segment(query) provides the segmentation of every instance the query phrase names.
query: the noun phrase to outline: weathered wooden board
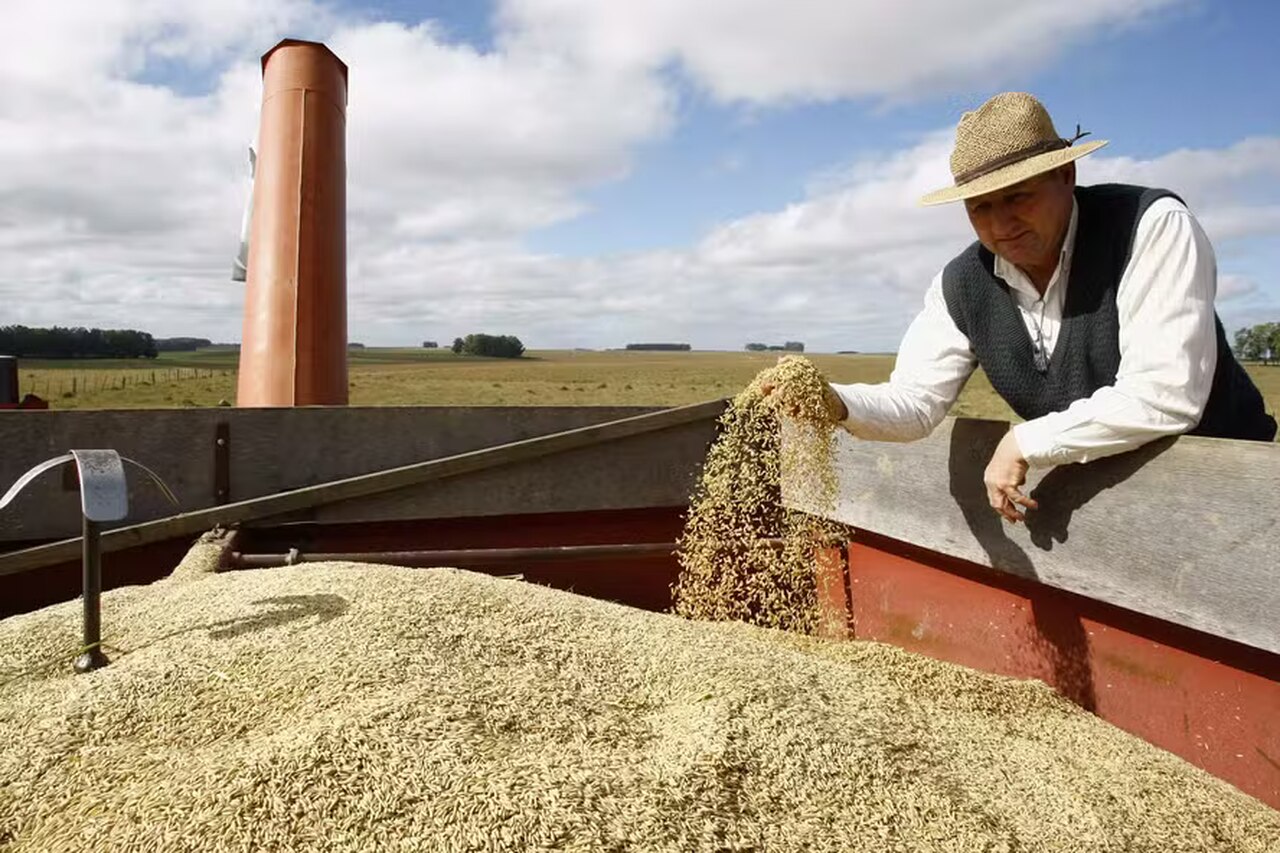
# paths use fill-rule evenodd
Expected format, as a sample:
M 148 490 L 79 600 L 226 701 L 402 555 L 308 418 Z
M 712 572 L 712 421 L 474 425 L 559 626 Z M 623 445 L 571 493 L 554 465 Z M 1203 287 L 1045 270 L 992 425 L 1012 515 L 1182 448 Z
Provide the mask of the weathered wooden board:
M 687 504 L 716 430 L 713 415 L 703 419 L 653 432 L 647 432 L 455 477 L 320 506 L 308 518 L 319 521 L 350 521 L 507 515 L 534 512 L 563 512 Z
M 651 407 L 581 407 L 317 407 L 282 409 L 223 409 L 0 412 L 0 493 L 33 465 L 74 448 L 111 448 L 150 467 L 170 485 L 180 502 L 180 510 L 190 512 L 223 503 L 240 501 L 651 412 Z M 53 475 L 34 482 L 0 519 L 0 542 L 79 536 L 78 494 Z M 143 478 L 131 478 L 129 524 L 169 516 L 175 509 Z M 689 493 L 652 488 L 635 498 L 661 504 L 679 503 Z M 222 479 L 217 468 L 219 424 L 225 424 L 229 443 Z M 568 509 L 593 508 L 597 500 L 580 489 L 581 501 Z M 705 442 L 714 432 L 714 414 L 708 414 L 702 433 Z M 454 497 L 480 504 L 495 493 Z M 574 473 L 555 462 L 562 481 L 572 481 Z M 224 481 L 230 493 L 220 497 L 217 490 Z M 600 496 L 615 505 L 619 499 L 611 494 Z
M 838 430 L 835 463 L 840 485 L 835 508 L 803 506 L 802 489 L 788 489 L 791 502 L 853 526 L 1266 650 L 1280 653 L 1280 445 L 1187 437 L 1163 439 L 1132 452 L 1088 463 L 1032 472 L 1028 484 L 1040 508 L 1028 513 L 1025 525 L 1005 522 L 989 507 L 982 478 L 987 463 L 1008 426 L 1002 422 L 950 418 L 927 439 L 906 444 L 861 441 Z
M 725 405 L 720 400 L 637 415 L 374 472 L 183 513 L 148 522 L 115 528 L 104 533 L 99 543 L 105 553 L 248 521 L 301 515 L 309 516 L 324 505 L 373 497 L 457 477 L 620 441 L 641 435 L 689 429 L 702 433 L 705 447 L 714 434 L 715 420 Z M 71 559 L 80 547 L 78 538 L 65 540 L 0 554 L 0 577 Z M 576 509 L 597 509 L 602 496 L 583 489 L 573 469 L 556 469 L 556 487 L 573 496 L 573 501 L 587 504 Z M 630 482 L 625 468 L 612 476 L 594 481 L 596 485 L 625 494 Z M 538 512 L 541 507 L 523 506 L 525 512 Z M 429 513 L 419 511 L 410 517 L 427 517 Z M 672 446 L 688 449 L 688 441 Z

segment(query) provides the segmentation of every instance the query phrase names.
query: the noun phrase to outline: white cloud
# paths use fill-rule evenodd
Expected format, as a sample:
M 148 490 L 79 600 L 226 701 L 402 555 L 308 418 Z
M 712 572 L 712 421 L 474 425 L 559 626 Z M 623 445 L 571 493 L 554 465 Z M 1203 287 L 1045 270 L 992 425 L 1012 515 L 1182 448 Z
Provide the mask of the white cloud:
M 1086 183 L 1120 181 L 1148 186 L 1165 187 L 1179 194 L 1198 217 L 1211 237 L 1220 241 L 1255 236 L 1275 235 L 1280 229 L 1280 137 L 1251 137 L 1239 141 L 1225 149 L 1179 149 L 1149 160 L 1092 155 L 1079 161 L 1080 181 Z
M 87 104 L 102 91 L 96 85 L 106 77 L 130 79 L 144 72 L 151 62 L 180 59 L 184 65 L 204 66 L 236 56 L 255 56 L 262 44 L 270 44 L 279 32 L 286 29 L 302 33 L 331 26 L 331 17 L 323 7 L 304 0 L 275 0 L 267 5 L 253 0 L 221 0 L 217 4 L 198 0 L 61 0 L 55 3 L 7 3 L 4 16 L 6 47 L 0 54 L 0 77 L 23 85 L 7 91 L 6 103 L 15 104 L 25 96 L 55 93 L 67 99 L 82 97 Z
M 446 44 L 429 23 L 416 27 L 343 19 L 306 0 L 262 4 L 249 0 L 224 3 L 95 1 L 24 4 L 5 20 L 11 49 L 0 57 L 0 222 L 0 295 L 9 307 L 7 322 L 142 325 L 161 334 L 198 333 L 220 338 L 238 337 L 241 288 L 227 280 L 245 197 L 246 150 L 255 135 L 260 89 L 259 53 L 284 34 L 321 36 L 352 68 L 348 114 L 349 237 L 352 301 L 399 285 L 379 274 L 424 243 L 506 246 L 530 231 L 581 213 L 583 188 L 625 174 L 635 145 L 663 134 L 670 124 L 671 96 L 658 79 L 644 73 L 602 72 L 558 55 L 481 53 L 464 44 Z M 152 82 L 154 65 L 174 62 L 167 70 L 203 80 L 208 92 L 184 95 Z M 411 273 L 419 295 L 437 280 L 429 266 Z
M 254 105 L 259 97 L 256 51 L 280 27 L 301 28 L 325 15 L 298 2 L 277 3 L 269 9 L 247 0 L 226 3 L 75 1 L 18 5 L 5 11 L 6 49 L 0 57 L 0 193 L 0 293 L 12 322 L 143 326 L 176 330 L 214 323 L 222 330 L 233 329 L 241 293 L 225 280 L 243 200 L 245 150 L 256 124 Z M 207 77 L 214 90 L 205 96 L 183 97 L 167 87 L 144 82 L 152 63 L 179 58 L 192 77 Z
M 918 306 L 925 287 L 945 262 L 974 238 L 960 206 L 918 207 L 919 196 L 951 181 L 946 167 L 952 132 L 940 130 L 903 151 L 861 159 L 842 173 L 823 174 L 814 194 L 779 211 L 745 217 L 715 229 L 686 255 L 686 276 L 694 279 L 738 283 L 738 287 L 718 290 L 732 294 L 732 304 L 720 312 L 738 318 L 750 302 L 774 318 L 794 317 L 793 336 L 803 333 L 820 348 L 892 349 Z M 1080 183 L 1115 181 L 1168 187 L 1180 192 L 1219 247 L 1220 302 L 1256 293 L 1261 287 L 1254 279 L 1232 272 L 1234 256 L 1221 250 L 1226 241 L 1280 232 L 1280 138 L 1253 138 L 1222 149 L 1180 150 L 1148 160 L 1094 154 L 1080 161 Z M 715 346 L 734 346 L 732 338 L 715 337 Z
M 894 97 L 1008 76 L 1104 29 L 1146 18 L 1163 0 L 1117 4 L 1089 0 L 1063 5 L 990 0 L 961 4 L 698 2 L 603 3 L 580 0 L 508 0 L 494 51 L 451 42 L 430 22 L 414 27 L 344 17 L 308 2 L 97 0 L 22 4 L 5 22 L 11 48 L 0 60 L 0 291 L 8 322 L 141 326 L 161 334 L 238 338 L 243 287 L 228 280 L 244 200 L 245 148 L 253 136 L 260 93 L 257 55 L 284 33 L 324 39 L 351 67 L 348 115 L 350 328 L 352 337 L 370 344 L 409 342 L 480 330 L 519 334 L 532 346 L 615 346 L 630 340 L 678 338 L 702 347 L 739 347 L 747 340 L 803 339 L 814 349 L 893 348 L 936 269 L 971 238 L 959 208 L 919 209 L 917 196 L 946 182 L 951 130 L 926 135 L 900 151 L 864 151 L 849 165 L 814 176 L 807 194 L 789 205 L 720 224 L 689 245 L 621 256 L 568 258 L 530 253 L 523 245 L 529 233 L 588 211 L 583 190 L 626 175 L 638 148 L 671 132 L 679 113 L 669 71 L 673 62 L 717 98 L 755 103 L 846 97 Z M 1183 193 L 1216 239 L 1246 241 L 1280 231 L 1279 139 L 1258 137 L 1221 150 L 1178 151 L 1146 161 L 1095 155 L 1082 162 L 1082 175 L 1167 185 Z M 1224 298 L 1243 306 L 1275 286 L 1221 255 Z M 197 81 L 185 95 L 150 81 L 166 62 Z M 731 151 L 719 167 L 737 171 L 744 162 Z
M 672 62 L 720 100 L 766 103 L 803 100 L 910 95 L 1006 82 L 1045 66 L 1084 39 L 1138 22 L 1183 0 L 1076 0 L 1067 4 L 1056 0 L 916 0 L 899 4 L 875 0 L 791 0 L 785 3 L 765 0 L 507 0 L 500 16 L 508 28 L 504 40 L 512 49 L 550 50 L 582 57 L 594 67 L 657 68 Z
M 633 145 L 666 132 L 670 122 L 670 96 L 655 79 L 642 75 L 601 75 L 561 57 L 480 53 L 469 47 L 441 43 L 429 25 L 409 29 L 395 23 L 341 28 L 328 43 L 354 68 L 348 112 L 350 213 L 363 238 L 351 244 L 375 251 L 382 240 L 512 238 L 575 215 L 584 209 L 575 194 L 586 186 L 625 174 Z
M 780 212 L 755 215 L 719 227 L 701 242 L 698 254 L 710 263 L 731 266 L 810 266 L 839 262 L 853 268 L 887 268 L 886 259 L 908 255 L 932 266 L 939 253 L 931 249 L 940 235 L 954 242 L 968 233 L 962 219 L 951 209 L 921 209 L 915 201 L 926 192 L 951 181 L 946 165 L 951 143 L 951 133 L 936 133 L 908 150 L 880 156 L 865 156 L 842 174 L 828 173 L 809 198 L 790 205 Z
M 1221 303 L 1235 300 L 1256 292 L 1259 287 L 1257 282 L 1250 277 L 1238 274 L 1223 274 L 1218 277 L 1217 302 Z
M 946 166 L 950 132 L 938 132 L 903 151 L 866 156 L 840 174 L 826 173 L 813 194 L 778 211 L 754 215 L 724 224 L 687 249 L 583 260 L 529 257 L 514 249 L 490 258 L 482 271 L 453 263 L 445 280 L 463 290 L 497 278 L 504 281 L 510 319 L 544 330 L 563 345 L 615 345 L 626 340 L 679 337 L 703 347 L 738 348 L 747 340 L 804 339 L 815 349 L 893 349 L 919 305 L 924 289 L 942 265 L 973 238 L 960 207 L 919 208 L 918 196 L 949 181 Z M 1264 218 L 1280 198 L 1280 183 L 1271 178 L 1272 163 L 1260 157 L 1241 169 L 1241 144 L 1140 160 L 1093 155 L 1082 162 L 1082 183 L 1111 180 L 1193 188 L 1184 194 L 1199 217 L 1209 223 L 1224 221 L 1224 214 L 1246 221 Z M 1220 250 L 1220 301 L 1241 309 L 1241 300 L 1268 292 L 1255 279 L 1232 271 L 1233 256 Z M 1232 187 L 1248 186 L 1257 203 L 1240 200 Z M 1256 139 L 1243 146 L 1247 150 L 1272 141 Z M 501 304 L 486 302 L 486 309 L 502 310 Z

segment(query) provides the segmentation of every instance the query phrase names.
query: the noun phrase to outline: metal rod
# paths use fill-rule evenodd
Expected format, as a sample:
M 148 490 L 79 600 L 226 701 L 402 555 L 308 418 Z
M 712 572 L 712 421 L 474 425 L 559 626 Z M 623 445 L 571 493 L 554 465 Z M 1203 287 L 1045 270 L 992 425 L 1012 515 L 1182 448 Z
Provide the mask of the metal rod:
M 101 554 L 98 524 L 85 516 L 83 523 L 83 549 L 82 564 L 83 586 L 82 592 L 83 606 L 83 649 L 74 665 L 77 672 L 84 673 L 104 666 L 109 662 L 101 648 Z
M 413 567 L 465 567 L 587 560 L 621 560 L 674 555 L 679 547 L 677 542 L 521 547 L 512 548 L 413 550 L 373 552 L 325 552 L 303 553 L 294 548 L 286 553 L 245 553 L 233 550 L 228 554 L 226 566 L 233 569 L 270 568 L 305 563 L 328 562 L 348 562 L 375 563 Z M 763 541 L 776 550 L 785 546 L 783 539 L 771 538 Z M 823 543 L 814 543 L 816 547 L 822 547 Z
M 361 562 L 418 567 L 457 567 L 602 559 L 619 560 L 671 555 L 676 551 L 677 542 L 525 547 L 514 548 L 388 551 L 384 552 L 302 553 L 295 550 L 288 553 L 260 554 L 232 552 L 228 560 L 232 568 L 265 568 L 316 562 Z

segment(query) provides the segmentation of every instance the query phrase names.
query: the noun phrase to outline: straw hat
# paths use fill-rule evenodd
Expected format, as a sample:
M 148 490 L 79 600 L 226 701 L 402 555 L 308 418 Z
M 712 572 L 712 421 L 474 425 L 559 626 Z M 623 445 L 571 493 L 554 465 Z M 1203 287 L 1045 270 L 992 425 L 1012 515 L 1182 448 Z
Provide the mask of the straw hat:
M 1106 140 L 1093 141 L 1077 145 L 1073 144 L 1087 133 L 1078 132 L 1070 141 L 1059 136 L 1045 107 L 1032 95 L 1014 92 L 995 95 L 975 111 L 964 113 L 957 128 L 955 147 L 949 163 L 956 184 L 925 195 L 920 201 L 925 206 L 957 201 L 995 191 L 1071 162 L 1106 145 Z

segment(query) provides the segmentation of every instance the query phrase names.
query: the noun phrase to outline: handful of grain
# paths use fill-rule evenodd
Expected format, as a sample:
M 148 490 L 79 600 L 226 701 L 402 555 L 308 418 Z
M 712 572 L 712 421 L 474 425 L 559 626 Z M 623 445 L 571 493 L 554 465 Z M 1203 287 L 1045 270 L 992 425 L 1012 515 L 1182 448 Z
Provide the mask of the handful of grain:
M 721 434 L 710 451 L 694 495 L 678 550 L 681 572 L 673 591 L 675 613 L 690 618 L 717 621 L 737 621 L 813 634 L 820 624 L 814 575 L 815 550 L 847 536 L 841 524 L 783 506 L 783 475 L 786 471 L 788 490 L 807 490 L 805 506 L 828 508 L 835 499 L 836 485 L 832 463 L 833 427 L 828 384 L 814 365 L 802 356 L 788 356 L 758 375 L 734 400 L 720 420 Z

